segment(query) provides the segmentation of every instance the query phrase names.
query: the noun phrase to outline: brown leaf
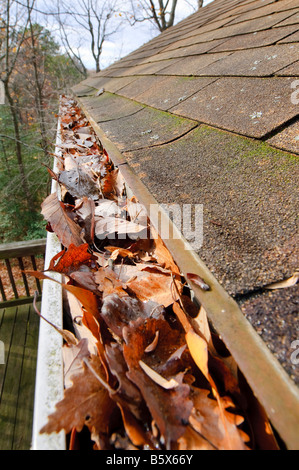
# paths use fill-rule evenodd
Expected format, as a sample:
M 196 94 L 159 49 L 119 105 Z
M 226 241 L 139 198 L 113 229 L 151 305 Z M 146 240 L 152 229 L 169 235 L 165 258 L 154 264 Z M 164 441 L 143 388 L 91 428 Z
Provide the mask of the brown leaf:
M 77 271 L 70 273 L 70 278 L 72 279 L 82 287 L 92 292 L 97 293 L 98 289 L 98 287 L 94 279 L 94 272 L 92 271 L 84 271 L 80 270 L 82 271 Z
M 77 167 L 67 171 L 60 172 L 58 180 L 68 191 L 74 198 L 81 198 L 85 196 L 89 198 L 92 197 L 98 200 L 100 192 L 98 185 L 90 171 L 88 171 L 87 167 L 83 167 L 83 165 L 77 165 Z
M 39 432 L 46 433 L 58 432 L 64 429 L 67 434 L 75 427 L 79 433 L 85 425 L 89 428 L 90 432 L 100 435 L 109 433 L 110 426 L 113 424 L 113 416 L 117 407 L 110 397 L 108 392 L 88 367 L 84 364 L 83 373 L 73 376 L 73 385 L 65 391 L 63 400 L 56 405 L 56 411 L 48 417 L 48 423 Z M 90 362 L 92 367 L 100 377 L 104 375 L 99 359 L 94 355 Z
M 162 305 L 166 308 L 179 298 L 176 290 L 175 290 L 173 286 L 173 280 L 171 276 L 163 274 L 157 273 L 151 273 L 146 271 L 140 273 L 140 275 L 130 281 L 126 282 L 126 286 L 132 290 L 138 298 L 142 301 L 147 301 L 152 300 L 158 304 Z
M 232 435 L 228 426 L 225 411 L 225 407 L 223 398 L 220 395 L 215 381 L 210 371 L 209 364 L 209 355 L 208 344 L 205 338 L 196 333 L 187 319 L 185 314 L 177 302 L 172 308 L 182 323 L 184 328 L 186 331 L 186 341 L 191 355 L 195 363 L 209 383 L 219 409 L 219 416 L 222 423 L 225 435 L 226 443 L 227 448 L 233 450 L 236 444 L 235 439 L 235 435 Z M 235 381 L 233 383 L 235 387 Z
M 248 440 L 248 436 L 237 427 L 245 420 L 242 416 L 227 411 L 226 408 L 233 408 L 233 402 L 228 398 L 221 398 L 222 402 L 223 416 L 217 402 L 210 394 L 208 390 L 202 390 L 192 387 L 192 396 L 194 404 L 189 421 L 192 427 L 218 450 L 247 450 L 244 440 Z
M 156 349 L 159 339 L 159 330 L 157 330 L 155 334 L 154 340 L 145 348 L 144 352 L 148 353 L 152 352 Z
M 144 206 L 138 202 L 134 200 L 128 200 L 126 204 L 126 209 L 130 217 L 130 220 L 136 223 L 146 226 L 148 222 L 148 218 L 146 210 Z
M 184 373 L 177 374 L 174 378 L 179 384 L 170 390 L 166 390 L 150 378 L 141 368 L 139 362 L 142 359 L 145 349 L 151 341 L 157 329 L 161 332 L 167 328 L 167 322 L 162 320 L 150 319 L 146 323 L 141 320 L 130 324 L 124 331 L 124 337 L 125 343 L 123 349 L 125 358 L 128 365 L 129 371 L 127 375 L 137 386 L 140 390 L 150 412 L 166 442 L 166 447 L 170 448 L 172 441 L 176 441 L 185 431 L 185 427 L 188 421 L 192 403 L 189 399 L 189 385 L 183 383 Z M 156 357 L 156 362 L 160 362 L 162 358 L 158 354 L 158 347 L 153 353 L 153 358 Z M 161 349 L 165 352 L 164 348 L 168 348 L 167 344 Z M 148 364 L 148 354 L 146 360 Z
M 73 271 L 77 271 L 82 264 L 85 264 L 92 259 L 93 259 L 93 255 L 88 252 L 89 245 L 87 243 L 76 246 L 71 243 L 66 251 L 64 250 L 55 255 L 50 262 L 48 270 L 57 272 L 62 273 L 68 275 Z
M 103 303 L 101 311 L 101 315 L 110 329 L 118 336 L 122 337 L 124 327 L 128 325 L 130 321 L 134 321 L 138 318 L 147 318 L 150 314 L 150 310 L 147 309 L 147 305 L 139 300 L 129 296 L 128 295 L 120 297 L 115 293 L 106 296 L 103 300 Z
M 174 261 L 172 256 L 167 248 L 161 238 L 155 230 L 151 227 L 151 231 L 153 232 L 154 244 L 154 248 L 153 248 L 151 253 L 152 255 L 157 261 L 161 266 L 169 270 L 178 276 L 180 276 L 180 271 L 178 267 Z
M 195 429 L 188 425 L 185 432 L 183 436 L 178 439 L 178 450 L 180 451 L 189 450 L 187 451 L 198 450 L 217 450 L 207 439 L 205 439 L 202 435 L 195 431 Z
M 201 288 L 201 289 L 206 291 L 210 289 L 210 287 L 199 275 L 191 273 L 187 273 L 186 276 L 188 280 L 189 280 Z
M 121 197 L 123 192 L 124 184 L 123 179 L 118 169 L 114 169 L 109 171 L 108 171 L 106 175 L 102 178 L 101 183 L 102 192 L 104 196 L 104 197 L 108 197 L 111 198 L 115 196 L 116 197 Z
M 291 277 L 282 281 L 276 282 L 265 286 L 266 289 L 270 290 L 281 289 L 294 286 L 295 285 L 296 285 L 299 280 L 299 271 L 296 271 Z
M 95 208 L 95 215 L 99 217 L 111 217 L 120 216 L 121 214 L 121 208 L 114 200 L 106 199 L 100 199 L 97 203 L 96 207 Z
M 64 205 L 58 199 L 56 193 L 53 193 L 47 197 L 42 204 L 42 209 L 41 213 L 51 226 L 63 246 L 67 247 L 71 244 L 78 246 L 82 244 L 82 240 L 80 235 L 81 231 L 80 227 L 68 216 L 64 208 Z
M 182 283 L 173 279 L 170 272 L 158 265 L 154 264 L 150 265 L 143 263 L 137 263 L 136 265 L 126 264 L 115 265 L 114 270 L 124 287 L 134 294 L 138 299 L 144 302 L 151 301 L 164 306 L 165 308 L 170 305 L 179 298 L 180 293 L 182 290 Z M 174 282 L 177 284 L 175 289 Z
M 116 260 L 118 256 L 122 258 L 126 258 L 126 257 L 130 258 L 134 258 L 135 255 L 128 249 L 122 248 L 120 247 L 109 246 L 105 247 L 105 249 L 113 254 L 110 255 L 110 259 L 115 260 Z
M 72 346 L 73 347 L 68 346 L 64 346 L 62 352 L 63 352 L 64 366 L 64 381 L 66 389 L 72 385 L 72 376 L 83 373 L 83 358 L 89 358 L 88 340 L 86 338 L 82 338 L 77 344 Z
M 130 410 L 130 413 L 134 415 L 136 419 L 143 421 L 142 420 L 145 410 L 145 406 L 142 397 L 138 388 L 131 382 L 127 376 L 128 369 L 121 350 L 117 343 L 112 343 L 106 346 L 105 350 L 108 364 L 111 372 L 117 379 L 118 383 L 118 387 L 116 391 L 114 399 L 120 404 L 123 409 Z
M 102 293 L 104 299 L 107 296 L 115 293 L 121 296 L 127 296 L 128 294 L 124 289 L 125 285 L 118 277 L 114 271 L 108 268 L 101 267 L 97 271 L 94 276 L 95 281 L 98 286 L 98 290 Z
M 126 407 L 119 404 L 122 416 L 124 426 L 126 433 L 131 441 L 135 446 L 140 446 L 141 448 L 145 448 L 145 446 L 153 450 L 157 450 L 157 448 L 153 442 L 153 437 L 150 433 L 150 431 L 144 429 L 143 425 L 135 417 Z
M 179 384 L 174 378 L 166 379 L 159 374 L 147 365 L 147 364 L 140 360 L 139 364 L 142 370 L 156 383 L 163 388 L 167 390 L 170 390 L 179 386 Z
M 77 216 L 79 217 L 79 222 L 84 232 L 83 239 L 89 244 L 93 243 L 94 239 L 94 223 L 95 205 L 94 200 L 88 197 L 83 197 L 81 201 L 80 207 L 77 209 L 75 208 Z

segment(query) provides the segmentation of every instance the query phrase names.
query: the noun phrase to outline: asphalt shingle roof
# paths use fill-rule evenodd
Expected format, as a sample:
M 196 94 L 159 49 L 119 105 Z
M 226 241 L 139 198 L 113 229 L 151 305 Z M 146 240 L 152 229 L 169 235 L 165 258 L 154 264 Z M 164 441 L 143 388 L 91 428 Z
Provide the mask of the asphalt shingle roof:
M 258 290 L 270 283 L 291 276 L 298 266 L 298 229 L 297 225 L 299 130 L 298 117 L 299 91 L 299 0 L 216 0 L 103 71 L 86 79 L 73 89 L 77 97 L 110 139 L 119 149 L 159 203 L 204 204 L 204 242 L 198 253 L 229 293 L 239 299 L 244 310 L 267 340 L 266 327 L 260 311 L 268 311 L 274 300 L 281 306 L 283 301 L 286 322 L 277 317 L 276 331 L 272 323 L 271 346 L 290 373 L 296 375 L 287 357 L 291 341 L 297 339 L 296 329 L 290 323 L 298 306 L 298 291 L 296 287 L 288 292 L 258 296 Z

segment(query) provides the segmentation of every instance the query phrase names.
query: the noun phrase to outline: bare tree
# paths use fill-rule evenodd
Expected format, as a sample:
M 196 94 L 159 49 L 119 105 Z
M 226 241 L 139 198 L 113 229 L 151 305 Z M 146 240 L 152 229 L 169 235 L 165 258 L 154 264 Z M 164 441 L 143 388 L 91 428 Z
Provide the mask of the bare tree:
M 130 11 L 126 13 L 126 17 L 132 25 L 138 22 L 150 21 L 161 33 L 173 25 L 175 20 L 175 16 L 178 4 L 178 0 L 130 0 Z M 197 0 L 197 7 L 199 10 L 203 5 L 203 0 Z M 185 0 L 189 5 L 196 9 L 192 4 L 192 2 Z
M 33 68 L 34 90 L 34 98 L 36 110 L 39 122 L 41 137 L 41 144 L 45 157 L 46 164 L 50 161 L 48 148 L 49 144 L 47 134 L 47 128 L 45 112 L 45 105 L 44 86 L 45 82 L 44 59 L 40 49 L 40 40 L 39 42 L 40 28 L 35 24 L 33 24 L 32 17 L 32 9 L 30 6 L 30 0 L 27 0 L 28 22 L 28 31 L 26 35 L 27 40 L 29 43 L 31 62 Z
M 1 40 L 0 45 L 1 49 L 0 58 L 0 77 L 4 85 L 5 94 L 11 114 L 14 128 L 15 140 L 15 149 L 21 181 L 28 209 L 32 210 L 34 206 L 26 175 L 22 152 L 22 144 L 20 136 L 20 131 L 18 115 L 18 110 L 15 101 L 12 96 L 10 84 L 12 80 L 12 76 L 24 41 L 26 29 L 28 25 L 28 19 L 27 10 L 16 4 L 15 0 L 6 0 L 1 3 L 2 10 L 1 13 Z M 35 0 L 31 0 L 30 8 L 32 8 Z
M 178 0 L 172 0 L 171 2 L 162 0 L 157 1 L 151 0 L 139 0 L 141 1 L 130 0 L 131 10 L 129 15 L 130 23 L 133 24 L 139 22 L 150 21 L 161 32 L 172 26 L 174 23 L 175 16 L 175 12 L 177 5 Z
M 85 43 L 90 51 L 94 60 L 96 73 L 101 70 L 101 57 L 105 41 L 109 40 L 120 28 L 121 22 L 117 21 L 117 17 L 119 0 L 78 0 L 74 2 L 71 0 L 58 1 L 57 16 L 59 22 L 62 42 L 70 58 L 75 58 L 78 67 L 78 63 L 86 76 L 87 72 L 82 55 L 82 50 Z

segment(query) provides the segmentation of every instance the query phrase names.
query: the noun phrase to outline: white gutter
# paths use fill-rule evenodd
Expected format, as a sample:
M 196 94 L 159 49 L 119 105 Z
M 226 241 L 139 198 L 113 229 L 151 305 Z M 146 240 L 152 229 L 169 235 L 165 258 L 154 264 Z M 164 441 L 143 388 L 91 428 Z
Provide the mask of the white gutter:
M 34 407 L 33 426 L 31 450 L 65 450 L 65 433 L 40 434 L 41 428 L 47 423 L 49 415 L 55 411 L 55 405 L 63 398 L 64 388 L 63 369 L 62 346 L 62 336 L 50 325 L 41 318 L 40 323 L 37 362 Z M 57 326 L 63 328 L 62 322 L 63 316 L 62 288 L 60 284 L 47 280 L 43 280 L 43 288 L 41 310 L 41 314 L 47 319 Z M 47 269 L 52 258 L 56 254 L 61 251 L 61 245 L 55 233 L 48 232 L 47 237 L 45 260 L 45 269 Z M 55 151 L 57 155 L 61 152 L 58 146 L 61 141 L 60 128 L 60 120 L 58 120 L 58 125 Z M 56 181 L 52 180 L 51 193 L 58 191 L 58 185 Z M 61 274 L 51 272 L 51 277 L 61 282 Z M 57 170 L 57 161 L 55 161 L 53 171 Z

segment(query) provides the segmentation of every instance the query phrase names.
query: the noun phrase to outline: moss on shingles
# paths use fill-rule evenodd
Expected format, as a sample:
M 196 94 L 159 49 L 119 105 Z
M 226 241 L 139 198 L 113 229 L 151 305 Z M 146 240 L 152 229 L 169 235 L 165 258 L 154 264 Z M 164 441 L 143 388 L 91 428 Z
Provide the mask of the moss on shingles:
M 210 127 L 206 125 L 201 125 L 198 130 L 198 134 L 194 136 L 195 141 L 199 143 L 201 139 L 209 138 L 217 149 L 222 148 L 223 154 L 231 156 L 227 160 L 227 167 L 233 169 L 243 163 L 248 164 L 248 160 L 254 161 L 258 163 L 260 167 L 264 166 L 264 170 L 274 175 L 278 175 L 287 171 L 292 167 L 298 166 L 298 156 L 272 147 L 267 143 L 246 137 L 238 135 L 222 130 Z M 250 171 L 252 171 L 252 165 L 250 165 Z
M 200 125 L 182 137 L 166 144 L 130 152 L 125 155 L 131 165 L 137 165 L 143 180 L 159 203 L 202 204 L 204 216 L 203 228 L 204 234 L 204 242 L 200 252 L 201 257 L 230 293 L 247 291 L 285 277 L 289 277 L 293 272 L 296 261 L 293 248 L 297 217 L 297 187 L 295 175 L 297 159 L 293 155 L 275 149 L 264 143 L 240 136 L 204 125 Z

